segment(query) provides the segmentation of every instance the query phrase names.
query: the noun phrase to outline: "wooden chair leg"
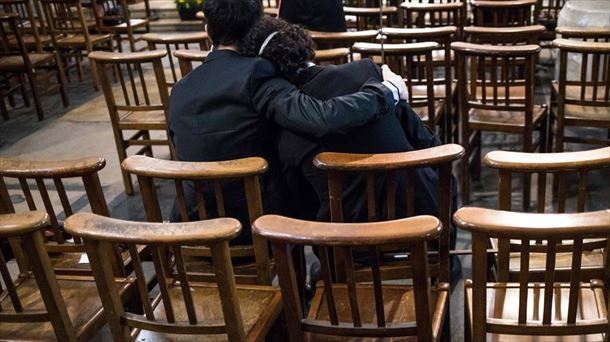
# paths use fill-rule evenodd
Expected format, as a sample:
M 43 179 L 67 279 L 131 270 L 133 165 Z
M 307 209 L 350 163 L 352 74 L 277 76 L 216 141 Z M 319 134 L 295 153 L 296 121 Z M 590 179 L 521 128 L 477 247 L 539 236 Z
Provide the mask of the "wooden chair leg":
M 69 105 L 69 101 L 67 93 L 67 82 L 65 73 L 60 59 L 58 55 L 56 53 L 55 58 L 57 78 L 60 86 L 60 92 L 62 100 L 64 107 L 68 107 Z
M 9 120 L 8 110 L 7 109 L 6 104 L 4 100 L 4 96 L 0 96 L 0 111 L 2 115 L 4 121 Z
M 22 97 L 23 102 L 26 107 L 30 107 L 31 105 L 27 91 L 26 86 L 25 88 L 26 81 L 23 74 L 18 74 L 18 78 L 20 83 L 20 89 Z M 15 107 L 14 99 L 12 104 L 11 102 L 11 106 Z M 29 83 L 32 84 L 33 86 L 33 83 Z
M 473 159 L 473 165 L 472 169 L 473 177 L 475 180 L 480 181 L 481 171 L 481 158 L 482 140 L 481 142 L 482 136 L 482 131 L 478 131 L 475 133 L 474 144 L 474 150 L 475 148 Z
M 468 204 L 470 201 L 470 193 L 469 189 L 470 185 L 470 156 L 471 152 L 470 141 L 470 134 L 467 129 L 463 128 L 462 142 L 465 150 L 465 154 L 462 160 L 462 164 L 461 191 L 462 205 Z
M 531 174 L 526 172 L 523 176 L 523 201 L 522 205 L 523 211 L 529 211 L 531 198 Z M 533 152 L 532 140 L 533 136 L 533 132 L 527 132 L 524 136 L 523 151 L 526 152 Z
M 44 118 L 44 111 L 43 111 L 40 99 L 40 95 L 38 91 L 38 88 L 36 84 L 36 80 L 33 73 L 33 70 L 29 70 L 26 74 L 30 85 L 33 98 L 39 121 L 42 121 Z

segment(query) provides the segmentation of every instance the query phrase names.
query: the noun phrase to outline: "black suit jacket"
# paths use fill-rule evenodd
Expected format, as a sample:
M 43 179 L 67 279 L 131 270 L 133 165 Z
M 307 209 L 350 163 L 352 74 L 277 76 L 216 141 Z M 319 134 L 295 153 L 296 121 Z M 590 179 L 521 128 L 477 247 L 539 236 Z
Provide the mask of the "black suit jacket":
M 242 56 L 231 50 L 216 50 L 211 52 L 205 62 L 177 83 L 173 88 L 170 100 L 169 127 L 176 148 L 178 159 L 185 161 L 216 161 L 256 156 L 265 158 L 270 164 L 268 172 L 261 178 L 264 210 L 269 213 L 289 213 L 281 180 L 275 143 L 276 126 L 282 127 L 320 137 L 333 133 L 343 133 L 384 115 L 394 108 L 392 93 L 377 81 L 366 82 L 357 94 L 334 98 L 327 101 L 316 100 L 302 93 L 287 81 L 279 77 L 273 65 L 267 60 Z M 226 182 L 223 187 L 227 215 L 241 220 L 244 230 L 237 242 L 249 243 L 250 239 L 249 224 L 242 185 L 235 182 Z M 187 200 L 191 209 L 189 214 L 191 218 L 197 218 L 193 184 L 186 184 Z M 216 212 L 215 200 L 209 185 L 204 184 L 208 214 L 213 217 Z M 179 220 L 178 211 L 174 208 L 172 219 Z
M 294 197 L 301 205 L 298 215 L 307 219 L 330 220 L 326 172 L 314 167 L 312 161 L 316 154 L 325 151 L 356 153 L 385 153 L 409 151 L 440 145 L 439 141 L 422 122 L 406 103 L 401 102 L 396 112 L 344 134 L 337 134 L 318 139 L 288 130 L 282 130 L 278 142 L 279 155 L 284 167 L 284 176 Z M 308 69 L 302 76 L 299 87 L 302 91 L 317 98 L 324 99 L 352 92 L 370 78 L 382 79 L 381 71 L 369 58 L 361 61 L 337 66 L 332 65 L 323 67 L 315 66 Z M 344 219 L 348 222 L 367 221 L 366 186 L 364 176 L 346 176 L 343 180 L 343 195 Z M 430 168 L 416 170 L 416 214 L 438 215 L 438 176 L 436 171 Z M 385 206 L 385 177 L 377 177 L 376 181 L 378 218 L 382 219 L 386 217 L 382 210 Z M 404 217 L 405 201 L 404 196 L 397 196 L 397 214 Z M 406 178 L 400 174 L 397 179 L 400 194 L 405 194 Z
M 301 25 L 310 30 L 332 32 L 342 32 L 346 31 L 346 26 L 345 17 L 342 0 L 281 0 L 279 16 L 283 19 L 290 23 Z

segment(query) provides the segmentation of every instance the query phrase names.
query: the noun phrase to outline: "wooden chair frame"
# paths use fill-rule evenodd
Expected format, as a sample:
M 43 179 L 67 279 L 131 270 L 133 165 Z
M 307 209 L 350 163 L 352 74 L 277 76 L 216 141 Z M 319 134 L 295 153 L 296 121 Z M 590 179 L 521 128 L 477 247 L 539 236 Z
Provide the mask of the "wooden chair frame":
M 418 2 L 413 1 L 409 2 L 407 1 L 400 5 L 401 9 L 400 13 L 403 24 L 405 28 L 437 28 L 449 26 L 454 26 L 458 30 L 454 39 L 459 40 L 462 38 L 462 31 L 465 26 L 467 21 L 466 6 L 466 2 L 461 0 L 455 1 L 430 1 L 426 2 L 421 0 Z
M 385 23 L 379 24 L 380 11 L 379 7 L 350 7 L 344 6 L 343 8 L 346 16 L 356 16 L 356 31 L 363 31 L 371 29 L 377 30 L 384 26 L 393 26 L 393 23 L 397 23 L 398 8 L 394 6 L 383 6 L 381 10 Z
M 184 77 L 190 73 L 193 69 L 193 63 L 198 62 L 203 63 L 207 57 L 210 51 L 202 51 L 188 50 L 182 49 L 174 51 L 174 56 L 178 61 L 180 67 L 181 77 Z
M 485 0 L 471 0 L 471 4 L 473 19 L 473 25 L 478 26 L 505 27 L 512 26 L 527 26 L 537 24 L 536 7 L 538 0 L 505 0 L 501 1 Z
M 315 50 L 315 56 L 314 58 L 315 62 L 325 64 L 333 64 L 338 65 L 348 63 L 350 60 L 351 53 L 350 49 L 346 48 L 337 48 L 333 49 L 329 49 Z
M 336 32 L 330 32 L 308 31 L 309 35 L 315 43 L 317 49 L 338 48 L 351 48 L 355 42 L 374 42 L 378 35 L 378 30 L 364 30 L 366 31 Z M 351 58 L 353 61 L 353 54 Z
M 149 19 L 152 15 L 149 0 L 143 0 L 146 17 L 132 20 L 127 0 L 103 0 L 102 5 L 96 2 L 95 6 L 101 6 L 105 14 L 100 14 L 97 8 L 92 9 L 95 19 L 97 31 L 101 33 L 108 33 L 113 35 L 116 40 L 118 51 L 122 52 L 122 35 L 126 35 L 127 40 L 129 44 L 131 52 L 146 50 L 146 46 L 137 50 L 136 43 L 143 40 L 142 34 L 150 32 L 150 24 Z M 113 25 L 107 24 L 107 21 L 119 21 L 121 22 Z M 118 10 L 118 13 L 109 15 L 107 13 L 113 10 Z M 142 29 L 144 31 L 137 31 Z

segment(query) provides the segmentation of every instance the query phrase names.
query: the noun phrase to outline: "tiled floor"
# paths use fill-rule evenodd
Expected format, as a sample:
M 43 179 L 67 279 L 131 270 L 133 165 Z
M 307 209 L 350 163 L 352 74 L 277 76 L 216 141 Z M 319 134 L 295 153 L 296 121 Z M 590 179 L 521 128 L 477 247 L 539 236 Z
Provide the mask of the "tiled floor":
M 102 92 L 94 92 L 88 81 L 78 82 L 74 77 L 69 86 L 71 106 L 64 109 L 57 95 L 48 95 L 43 98 L 43 103 L 46 113 L 46 119 L 38 123 L 33 108 L 18 107 L 10 111 L 11 119 L 0 123 L 0 153 L 1 157 L 39 160 L 50 159 L 69 159 L 90 156 L 100 156 L 106 158 L 107 164 L 100 175 L 106 197 L 113 217 L 136 220 L 144 220 L 142 204 L 138 192 L 133 196 L 124 195 L 119 165 Z M 480 181 L 473 181 L 472 205 L 493 208 L 497 207 L 497 175 L 495 171 L 483 167 Z M 462 273 L 451 299 L 452 308 L 451 315 L 453 341 L 463 341 L 463 314 L 462 289 L 463 279 L 469 278 L 471 271 L 471 257 L 461 257 Z M 587 210 L 606 208 L 610 207 L 610 171 L 593 173 L 590 177 Z M 520 143 L 517 137 L 498 134 L 483 134 L 484 153 L 494 149 L 519 149 Z M 552 63 L 539 68 L 537 90 L 537 103 L 549 103 L 549 80 L 553 74 Z M 70 199 L 82 205 L 77 210 L 88 210 L 82 186 L 76 183 L 66 183 Z M 161 184 L 159 194 L 163 201 L 163 210 L 168 212 L 173 201 L 173 191 L 168 184 Z M 17 204 L 18 210 L 25 209 L 24 196 L 18 192 L 19 186 L 17 182 L 9 182 L 9 186 L 13 201 Z M 517 179 L 513 185 L 513 204 L 515 209 L 520 208 L 521 181 Z M 470 239 L 467 233 L 459 232 L 457 249 L 470 249 Z M 106 328 L 97 336 L 96 341 L 105 341 L 110 339 Z M 158 157 L 168 158 L 168 150 L 160 148 L 156 151 Z M 569 188 L 570 202 L 575 200 L 576 183 Z M 581 133 L 605 136 L 607 132 L 587 131 Z M 591 148 L 571 145 L 569 150 Z M 547 202 L 549 206 L 554 205 L 550 198 Z M 531 191 L 535 195 L 535 187 Z

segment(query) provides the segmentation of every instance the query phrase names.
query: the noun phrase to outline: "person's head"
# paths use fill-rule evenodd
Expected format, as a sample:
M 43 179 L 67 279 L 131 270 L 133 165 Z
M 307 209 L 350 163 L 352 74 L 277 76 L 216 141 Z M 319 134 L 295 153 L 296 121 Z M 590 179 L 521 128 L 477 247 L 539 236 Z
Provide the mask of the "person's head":
M 261 1 L 259 0 L 206 0 L 203 5 L 203 9 L 207 22 L 207 32 L 214 45 L 218 46 L 223 45 L 228 46 L 237 45 L 262 16 L 263 11 Z
M 313 42 L 304 29 L 298 25 L 290 24 L 282 20 L 265 17 L 258 22 L 250 31 L 240 44 L 240 51 L 243 55 L 254 57 L 258 56 L 270 60 L 280 71 L 284 77 L 292 81 L 297 79 L 302 70 L 306 69 L 308 62 L 312 61 L 315 55 L 313 46 Z M 266 41 L 267 43 L 261 53 L 261 48 Z

